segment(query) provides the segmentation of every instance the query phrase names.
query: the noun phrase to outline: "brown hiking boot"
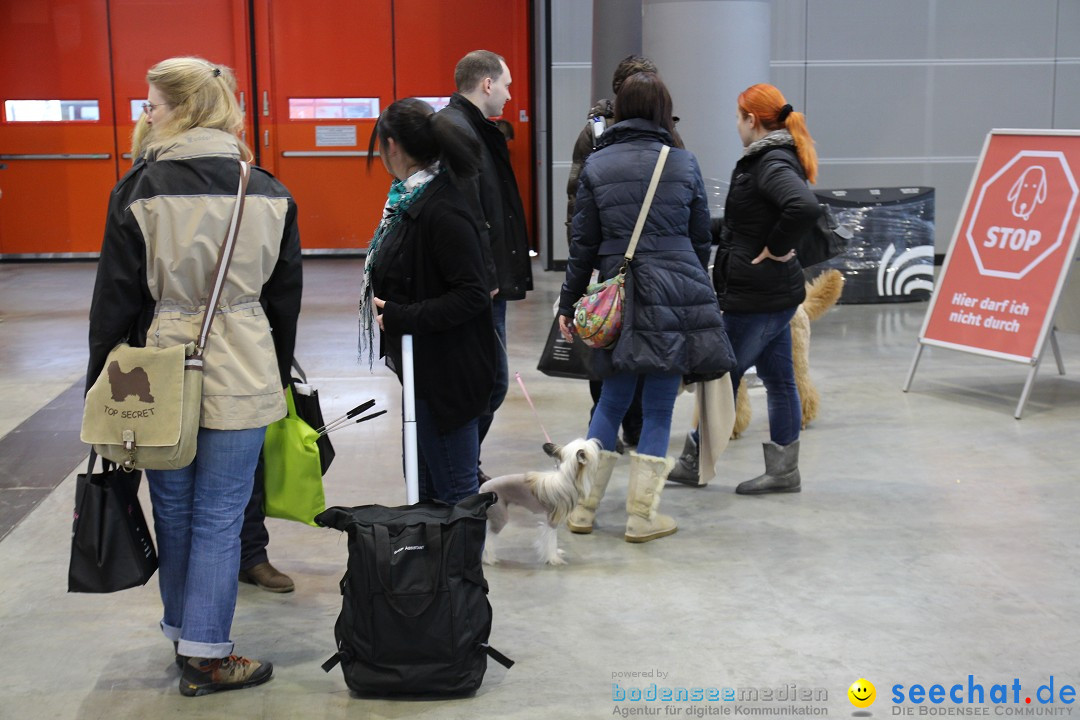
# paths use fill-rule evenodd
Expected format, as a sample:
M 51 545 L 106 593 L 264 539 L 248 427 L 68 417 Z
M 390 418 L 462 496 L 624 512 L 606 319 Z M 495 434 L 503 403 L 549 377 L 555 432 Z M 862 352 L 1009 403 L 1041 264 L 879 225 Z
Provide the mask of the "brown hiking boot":
M 180 694 L 191 697 L 204 695 L 223 690 L 243 689 L 264 683 L 271 678 L 273 670 L 272 664 L 232 655 L 225 658 L 204 658 L 190 657 L 183 665 L 179 686 Z
M 275 568 L 268 562 L 262 562 L 248 569 L 239 571 L 238 580 L 243 583 L 252 584 L 266 591 L 277 593 L 285 593 L 292 592 L 295 587 L 291 578 Z

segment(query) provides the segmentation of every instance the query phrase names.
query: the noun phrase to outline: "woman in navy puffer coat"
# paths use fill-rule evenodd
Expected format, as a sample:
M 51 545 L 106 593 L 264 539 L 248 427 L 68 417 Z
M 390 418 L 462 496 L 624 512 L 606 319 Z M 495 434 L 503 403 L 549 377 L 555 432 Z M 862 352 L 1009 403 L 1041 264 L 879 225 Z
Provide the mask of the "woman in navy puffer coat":
M 718 378 L 734 367 L 734 358 L 725 333 L 719 306 L 706 270 L 710 251 L 710 221 L 703 179 L 695 157 L 684 149 L 673 127 L 671 95 L 656 73 L 638 73 L 625 80 L 615 100 L 615 123 L 602 135 L 601 148 L 589 156 L 582 171 L 575 203 L 570 252 L 559 304 L 560 327 L 567 340 L 571 338 L 574 303 L 583 295 L 594 269 L 604 281 L 619 272 L 662 146 L 672 145 L 631 265 L 622 333 L 613 349 L 592 351 L 593 370 L 604 379 L 601 397 L 587 435 L 600 440 L 605 449 L 589 497 L 580 501 L 567 522 L 572 532 L 590 533 L 597 505 L 605 490 L 617 457 L 614 451 L 617 429 L 633 397 L 640 375 L 645 378 L 642 394 L 643 426 L 636 454 L 632 452 L 626 541 L 643 542 L 675 533 L 674 519 L 656 512 L 661 490 L 672 463 L 666 458 L 673 406 L 680 382 Z

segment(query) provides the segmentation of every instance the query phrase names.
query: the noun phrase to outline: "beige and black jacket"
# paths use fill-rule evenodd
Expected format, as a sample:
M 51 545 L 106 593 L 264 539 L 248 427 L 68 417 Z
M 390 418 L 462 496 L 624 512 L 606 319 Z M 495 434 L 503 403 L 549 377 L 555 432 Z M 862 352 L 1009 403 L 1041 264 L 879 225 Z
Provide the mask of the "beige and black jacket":
M 237 139 L 223 131 L 195 128 L 150 149 L 119 182 L 112 192 L 90 314 L 87 388 L 99 376 L 111 348 L 124 339 L 134 345 L 169 346 L 196 340 L 211 278 L 234 206 L 239 174 Z M 252 168 L 237 244 L 207 345 L 201 427 L 234 430 L 262 427 L 286 415 L 282 388 L 288 381 L 301 302 L 302 276 L 296 205 L 284 186 L 264 170 Z

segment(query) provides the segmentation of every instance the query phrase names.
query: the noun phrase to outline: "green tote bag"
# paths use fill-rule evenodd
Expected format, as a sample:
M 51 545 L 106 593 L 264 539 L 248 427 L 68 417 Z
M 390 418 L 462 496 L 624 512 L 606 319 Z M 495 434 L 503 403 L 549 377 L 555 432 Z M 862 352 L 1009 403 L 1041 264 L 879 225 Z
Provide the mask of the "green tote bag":
M 297 415 L 292 386 L 286 389 L 287 416 L 267 426 L 263 450 L 265 489 L 264 509 L 267 516 L 297 521 L 316 527 L 313 517 L 326 509 L 319 450 L 316 444 L 319 434 Z

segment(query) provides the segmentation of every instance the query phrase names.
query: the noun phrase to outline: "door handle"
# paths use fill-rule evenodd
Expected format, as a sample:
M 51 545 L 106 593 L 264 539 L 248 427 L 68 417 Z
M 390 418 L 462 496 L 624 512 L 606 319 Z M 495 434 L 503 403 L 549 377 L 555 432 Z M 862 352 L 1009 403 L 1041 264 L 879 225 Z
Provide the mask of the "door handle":
M 269 130 L 265 130 L 264 133 L 264 147 L 269 147 L 270 143 L 269 142 Z
M 263 116 L 270 116 L 270 109 L 268 95 L 268 91 L 264 90 L 263 95 Z
M 245 103 L 246 101 L 245 96 L 245 92 L 241 91 L 239 94 L 239 103 L 241 112 L 244 113 L 246 112 L 246 107 Z

